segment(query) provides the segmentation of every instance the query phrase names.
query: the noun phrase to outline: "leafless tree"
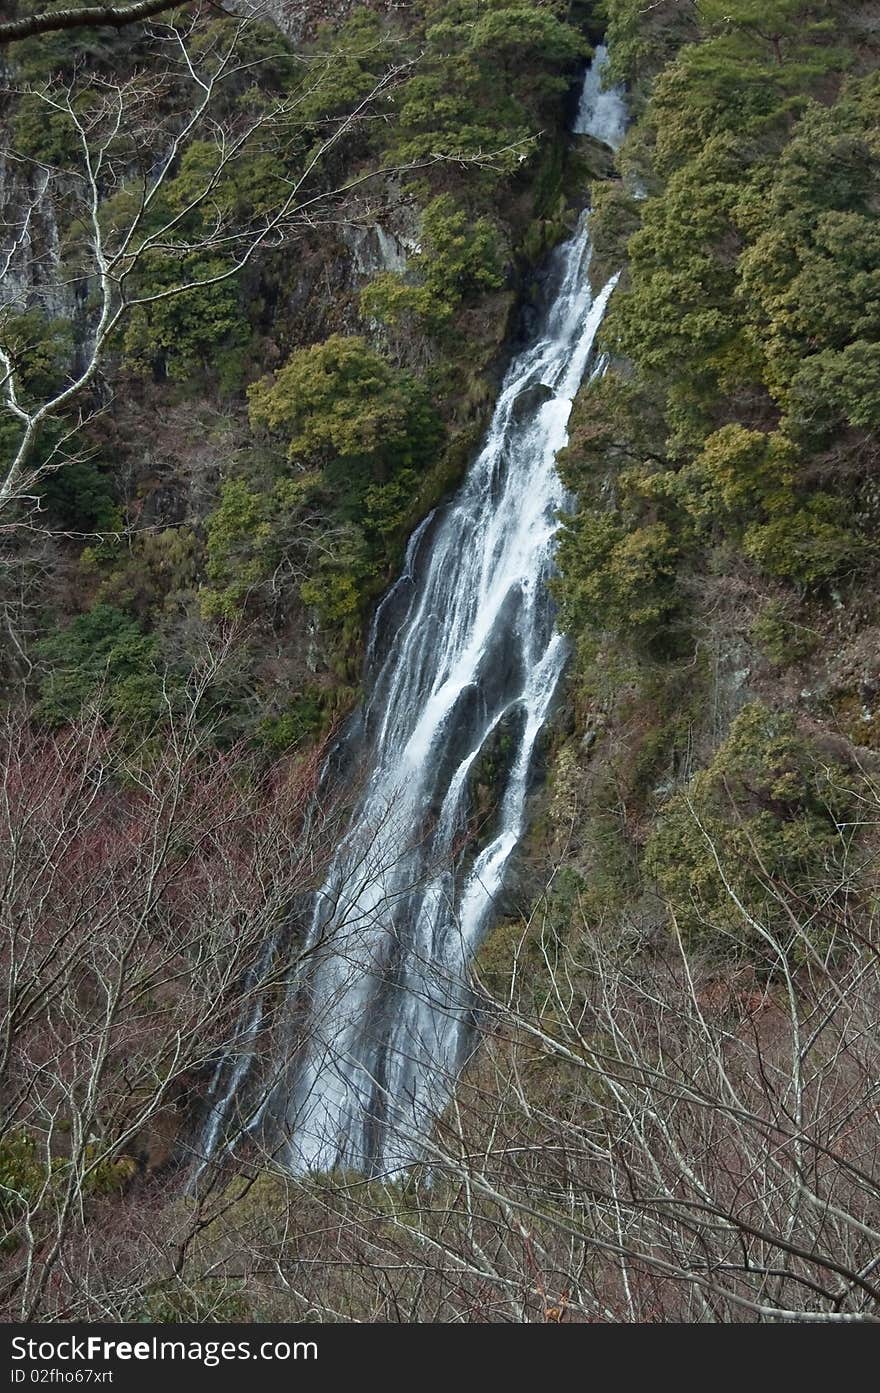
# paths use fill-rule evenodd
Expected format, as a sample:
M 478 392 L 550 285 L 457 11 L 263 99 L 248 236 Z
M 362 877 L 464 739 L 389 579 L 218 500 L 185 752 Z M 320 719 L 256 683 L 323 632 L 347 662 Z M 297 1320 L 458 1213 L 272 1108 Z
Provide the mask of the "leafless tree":
M 718 851 L 720 872 L 751 948 L 737 957 L 712 955 L 672 922 L 667 940 L 647 939 L 627 926 L 577 921 L 562 931 L 551 901 L 540 902 L 513 949 L 505 987 L 482 985 L 483 1039 L 433 1135 L 423 1139 L 424 1165 L 393 1176 L 287 1176 L 271 1155 L 253 1159 L 225 1189 L 214 1221 L 209 1200 L 183 1272 L 190 1283 L 242 1284 L 264 1313 L 326 1320 L 875 1323 L 880 1319 L 880 1180 L 877 1163 L 880 996 L 875 875 L 868 855 L 856 866 L 849 851 L 822 892 L 822 933 L 803 894 L 767 879 L 783 918 L 761 920 L 739 899 Z M 862 793 L 866 826 L 877 824 L 878 790 L 868 776 Z
M 631 929 L 581 923 L 573 935 L 561 935 L 552 920 L 539 918 L 523 935 L 504 999 L 487 1003 L 488 1018 L 496 1022 L 482 1059 L 463 1080 L 453 1113 L 428 1149 L 433 1161 L 521 1235 L 534 1267 L 533 1297 L 546 1292 L 549 1306 L 582 1320 L 744 1320 L 875 1321 L 880 1319 L 880 1175 L 877 1168 L 878 1017 L 880 1013 L 877 925 L 870 908 L 877 886 L 870 856 L 842 855 L 834 883 L 822 888 L 820 913 L 789 886 L 766 882 L 782 917 L 772 929 L 740 900 L 717 848 L 711 847 L 744 937 L 759 944 L 758 957 L 713 958 L 672 921 L 669 943 L 646 943 Z M 876 826 L 879 791 L 867 777 L 864 795 L 865 823 Z
M 89 1310 L 87 1294 L 119 1231 L 120 1195 L 132 1186 L 146 1186 L 156 1168 L 188 1157 L 183 1138 L 195 1135 L 199 1110 L 222 1059 L 247 1050 L 253 1002 L 276 1002 L 301 949 L 296 916 L 334 842 L 328 814 L 314 798 L 318 754 L 261 771 L 243 749 L 217 752 L 202 710 L 223 652 L 211 654 L 192 677 L 187 699 L 134 745 L 89 716 L 57 735 L 35 730 L 21 715 L 6 718 L 0 744 L 0 898 L 3 1028 L 0 1044 L 0 1213 L 3 1221 L 2 1308 L 12 1318 L 43 1318 L 75 1299 Z M 125 1244 L 131 1273 L 143 1256 L 129 1235 Z

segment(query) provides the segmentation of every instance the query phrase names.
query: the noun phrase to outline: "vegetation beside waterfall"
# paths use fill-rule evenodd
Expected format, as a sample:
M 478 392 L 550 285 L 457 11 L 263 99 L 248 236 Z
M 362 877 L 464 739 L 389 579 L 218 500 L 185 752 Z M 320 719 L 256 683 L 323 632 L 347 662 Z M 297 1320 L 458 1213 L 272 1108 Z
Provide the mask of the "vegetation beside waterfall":
M 878 1289 L 862 1277 L 874 1260 L 860 1225 L 876 1208 L 876 1128 L 871 1101 L 877 1065 L 877 803 L 880 666 L 877 554 L 880 112 L 875 7 L 787 0 L 758 5 L 607 0 L 613 74 L 628 87 L 634 121 L 617 161 L 620 178 L 593 190 L 596 280 L 625 267 L 600 334 L 609 368 L 579 393 L 560 470 L 578 502 L 562 528 L 556 598 L 576 650 L 548 783 L 534 827 L 522 918 L 509 917 L 486 942 L 478 966 L 491 1006 L 492 1042 L 459 1104 L 470 1147 L 481 1148 L 485 1114 L 509 1129 L 510 1152 L 495 1139 L 474 1169 L 487 1188 L 523 1200 L 548 1254 L 559 1255 L 563 1226 L 556 1207 L 564 1193 L 594 1266 L 581 1309 L 585 1319 L 724 1321 L 877 1319 Z M 540 1176 L 518 1157 L 524 1135 L 541 1151 Z M 569 1278 L 558 1280 L 553 1310 L 564 1300 Z
M 153 665 L 178 689 L 219 621 L 236 622 L 243 635 L 237 684 L 222 695 L 224 733 L 260 741 L 266 720 L 282 721 L 295 688 L 307 682 L 323 703 L 322 727 L 350 704 L 369 607 L 393 576 L 412 527 L 460 475 L 491 404 L 515 295 L 536 259 L 575 213 L 565 200 L 565 98 L 589 49 L 577 16 L 484 0 L 448 5 L 435 0 L 404 15 L 351 6 L 336 27 L 315 26 L 304 7 L 305 33 L 292 44 L 268 21 L 197 12 L 119 31 L 87 30 L 76 45 L 63 33 L 10 44 L 3 109 L 5 193 L 13 250 L 0 340 L 14 392 L 0 409 L 1 449 L 15 461 L 28 429 L 16 408 L 34 413 L 68 387 L 94 353 L 94 370 L 73 398 L 41 419 L 13 481 L 19 579 L 3 600 L 22 642 L 8 651 L 9 677 L 27 696 L 62 682 L 90 692 L 87 673 L 76 673 L 78 619 L 101 606 L 101 621 L 149 633 Z M 118 326 L 102 340 L 90 190 L 119 301 L 109 297 Z M 319 378 L 327 388 L 302 424 L 285 418 L 280 400 Z M 346 441 L 332 420 L 351 385 L 359 404 Z M 20 595 L 36 568 L 41 573 L 39 606 Z M 25 545 L 25 518 L 37 520 L 40 547 Z
M 12 249 L 0 295 L 4 714 L 0 769 L 8 1019 L 0 1132 L 0 1288 L 5 1315 L 39 1320 L 876 1321 L 879 703 L 878 521 L 880 517 L 880 94 L 876 5 L 835 0 L 611 0 L 526 6 L 514 0 L 420 0 L 414 8 L 349 6 L 329 25 L 305 3 L 291 31 L 196 4 L 129 28 L 27 38 L 0 51 L 0 199 Z M 600 336 L 608 367 L 579 391 L 559 466 L 575 505 L 562 522 L 554 598 L 574 650 L 515 874 L 475 965 L 475 1052 L 417 1167 L 404 1177 L 289 1176 L 242 1108 L 234 1147 L 190 1182 L 207 1111 L 310 967 L 303 929 L 357 783 L 316 797 L 328 734 L 356 703 L 368 623 L 414 528 L 461 478 L 489 415 L 511 340 L 528 324 L 535 268 L 590 202 L 595 288 L 622 269 Z M 603 33 L 633 121 L 618 156 L 566 133 L 579 73 Z M 493 820 L 504 730 L 474 764 L 470 849 Z M 212 86 L 210 111 L 191 129 L 195 71 Z M 16 17 L 48 7 L 17 0 Z
M 201 1289 L 161 1296 L 169 1249 L 129 1242 L 128 1205 L 153 1207 L 171 1227 L 188 1160 L 253 998 L 270 1021 L 301 945 L 307 906 L 341 828 L 325 794 L 311 807 L 327 736 L 355 703 L 371 609 L 400 566 L 409 532 L 460 479 L 488 417 L 529 278 L 548 247 L 573 225 L 586 196 L 580 153 L 567 136 L 569 106 L 590 50 L 583 9 L 492 0 L 431 0 L 414 8 L 346 6 L 333 24 L 304 3 L 281 32 L 266 5 L 244 3 L 236 16 L 199 3 L 164 10 L 146 23 L 55 31 L 39 22 L 48 5 L 17 0 L 14 19 L 35 19 L 34 33 L 0 47 L 0 274 L 0 604 L 2 608 L 5 978 L 10 1027 L 4 1046 L 2 1310 L 15 1314 L 207 1315 Z
M 873 857 L 872 825 L 859 813 L 877 750 L 877 406 L 880 159 L 876 44 L 867 7 L 781 3 L 756 7 L 664 4 L 645 14 L 623 0 L 608 7 L 615 71 L 630 84 L 638 117 L 618 160 L 625 179 L 598 200 L 596 237 L 604 255 L 627 266 L 601 333 L 612 367 L 580 394 L 562 471 L 579 502 L 561 537 L 558 593 L 564 623 L 579 645 L 572 690 L 576 728 L 597 731 L 589 752 L 573 752 L 587 784 L 590 814 L 606 827 L 597 844 L 583 836 L 585 885 L 604 854 L 632 868 L 626 902 L 663 921 L 671 908 L 699 925 L 708 948 L 737 953 L 752 936 L 740 909 L 740 933 L 729 931 L 727 911 L 706 897 L 706 876 L 722 886 L 699 814 L 707 794 L 734 830 L 734 842 L 721 833 L 721 860 L 734 876 L 759 874 L 815 900 L 815 913 L 824 920 L 837 871 L 820 826 L 824 818 L 848 865 L 846 895 L 858 894 L 856 865 Z M 759 774 L 765 732 L 782 731 L 803 750 L 785 754 L 780 732 L 770 738 L 782 783 Z M 816 779 L 829 781 L 820 798 L 807 792 Z M 746 738 L 752 773 L 739 773 Z

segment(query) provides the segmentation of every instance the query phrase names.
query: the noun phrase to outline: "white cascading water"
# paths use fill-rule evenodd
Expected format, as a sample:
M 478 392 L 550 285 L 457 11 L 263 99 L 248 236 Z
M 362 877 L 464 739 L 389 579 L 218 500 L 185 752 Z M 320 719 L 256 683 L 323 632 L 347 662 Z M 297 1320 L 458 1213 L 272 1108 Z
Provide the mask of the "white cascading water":
M 468 1038 L 468 967 L 501 890 L 505 868 L 522 832 L 532 757 L 565 661 L 565 641 L 555 629 L 547 591 L 559 514 L 566 500 L 554 459 L 566 442 L 572 400 L 593 357 L 594 339 L 617 277 L 593 300 L 588 279 L 590 243 L 586 217 L 574 237 L 555 252 L 548 307 L 535 339 L 518 354 L 506 376 L 485 442 L 453 502 L 426 521 L 411 540 L 404 573 L 378 614 L 371 641 L 373 675 L 363 719 L 367 776 L 354 816 L 316 901 L 309 942 L 314 951 L 305 1047 L 284 1104 L 285 1160 L 292 1170 L 325 1170 L 340 1165 L 371 1173 L 392 1174 L 421 1157 L 420 1142 L 450 1095 Z M 506 745 L 503 791 L 487 843 L 470 864 L 462 855 L 475 765 L 492 746 Z M 600 46 L 585 79 L 575 130 L 618 147 L 627 116 L 621 91 L 601 89 L 606 51 Z M 376 657 L 377 637 L 387 611 L 404 609 L 384 657 Z

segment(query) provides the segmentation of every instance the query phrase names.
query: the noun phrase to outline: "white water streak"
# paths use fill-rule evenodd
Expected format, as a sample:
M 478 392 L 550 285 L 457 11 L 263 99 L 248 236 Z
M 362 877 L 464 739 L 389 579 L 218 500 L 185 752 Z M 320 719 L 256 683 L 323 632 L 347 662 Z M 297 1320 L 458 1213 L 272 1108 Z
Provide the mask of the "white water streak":
M 392 1173 L 419 1158 L 418 1141 L 443 1106 L 460 1065 L 466 1032 L 468 966 L 497 900 L 511 853 L 523 832 L 528 784 L 535 746 L 551 705 L 567 652 L 547 597 L 559 513 L 566 501 L 554 460 L 565 443 L 572 400 L 593 357 L 595 337 L 617 277 L 593 300 L 587 278 L 591 246 L 586 218 L 577 233 L 555 253 L 553 298 L 537 337 L 518 355 L 507 373 L 483 447 L 419 557 L 424 527 L 412 541 L 403 579 L 413 593 L 365 710 L 369 767 L 367 785 L 317 901 L 310 937 L 318 962 L 312 977 L 308 1043 L 286 1103 L 287 1162 L 292 1168 L 325 1170 L 340 1164 L 371 1172 Z M 455 865 L 469 811 L 469 779 L 486 744 L 502 732 L 509 747 L 506 780 L 491 838 L 467 871 Z M 625 129 L 625 106 L 619 90 L 601 91 L 602 47 L 585 80 L 575 129 L 617 146 Z
M 586 73 L 574 126 L 575 133 L 589 135 L 609 145 L 612 149 L 617 150 L 621 144 L 626 133 L 628 114 L 623 92 L 620 86 L 602 90 L 608 61 L 608 51 L 606 45 L 598 45 L 595 51 L 592 64 Z

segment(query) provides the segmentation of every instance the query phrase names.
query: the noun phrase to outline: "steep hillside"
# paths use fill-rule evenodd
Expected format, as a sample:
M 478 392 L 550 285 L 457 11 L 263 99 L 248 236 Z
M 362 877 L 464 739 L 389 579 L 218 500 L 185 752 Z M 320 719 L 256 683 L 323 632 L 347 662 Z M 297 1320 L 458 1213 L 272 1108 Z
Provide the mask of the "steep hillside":
M 876 1133 L 871 1101 L 877 1064 L 878 755 L 880 660 L 877 561 L 880 241 L 880 98 L 876 6 L 780 1 L 761 5 L 608 0 L 608 28 L 615 74 L 628 84 L 635 121 L 618 161 L 620 180 L 593 189 L 596 282 L 624 267 L 603 331 L 609 369 L 580 392 L 561 469 L 578 502 L 562 533 L 557 593 L 562 621 L 577 649 L 521 889 L 523 915 L 509 916 L 485 945 L 479 963 L 490 1040 L 457 1102 L 483 1196 L 501 1195 L 538 1228 L 544 1264 L 565 1274 L 549 1284 L 557 1320 L 576 1278 L 561 1249 L 576 1233 L 590 1259 L 590 1276 L 579 1285 L 582 1319 L 717 1321 L 876 1318 L 877 1288 L 863 1285 L 862 1218 L 875 1213 Z
M 784 731 L 821 765 L 837 764 L 854 784 L 871 775 L 880 732 L 877 569 L 878 447 L 878 208 L 880 177 L 876 24 L 871 6 L 780 4 L 758 7 L 672 4 L 650 7 L 611 3 L 609 25 L 617 73 L 630 83 L 637 119 L 619 159 L 624 180 L 598 190 L 595 231 L 601 266 L 626 266 L 603 332 L 611 369 L 579 396 L 571 442 L 560 465 L 580 504 L 562 536 L 558 590 L 563 624 L 578 642 L 571 692 L 574 733 L 558 754 L 557 781 L 560 808 L 576 797 L 586 887 L 599 912 L 637 912 L 649 923 L 662 922 L 672 906 L 700 921 L 712 943 L 712 877 L 698 830 L 690 837 L 682 823 L 683 799 L 698 802 L 731 770 L 730 801 L 721 821 L 748 819 L 762 799 L 753 785 L 745 803 L 733 788 L 736 740 L 745 740 L 759 766 Z M 791 858 L 778 841 L 796 807 L 772 800 L 765 805 L 767 871 L 799 884 L 812 875 L 810 836 Z
M 492 401 L 514 306 L 531 269 L 585 196 L 585 165 L 564 140 L 566 98 L 589 47 L 580 22 L 553 11 L 479 4 L 392 12 L 350 6 L 321 27 L 313 16 L 295 50 L 270 25 L 197 14 L 183 63 L 160 19 L 153 28 L 40 36 L 8 46 L 2 196 L 15 250 L 4 283 L 4 342 L 20 400 L 35 411 L 82 373 L 102 331 L 97 259 L 89 229 L 91 176 L 97 165 L 97 213 L 118 287 L 118 326 L 102 337 L 88 381 L 34 430 L 19 488 L 15 578 L 4 600 L 18 639 L 6 650 L 7 679 L 22 686 L 50 723 L 75 715 L 98 679 L 81 650 L 132 651 L 128 635 L 138 636 L 138 702 L 123 695 L 124 667 L 101 669 L 105 705 L 122 724 L 154 719 L 159 690 L 180 688 L 206 645 L 230 622 L 239 630 L 235 662 L 213 700 L 224 741 L 246 736 L 276 754 L 322 730 L 350 703 L 360 670 L 362 629 L 372 603 L 394 574 L 411 528 L 459 476 Z M 5 449 L 15 456 L 27 431 L 8 400 L 0 423 Z M 115 243 L 129 219 L 131 264 Z M 198 108 L 207 74 L 214 85 L 210 100 Z M 143 187 L 149 201 L 142 214 L 132 202 Z M 301 392 L 319 377 L 326 389 Z
M 7 1027 L 0 1040 L 0 1312 L 24 1320 L 860 1324 L 880 1320 L 877 1087 L 880 1064 L 880 597 L 880 30 L 876 0 L 420 1 L 413 7 L 270 3 L 258 22 L 242 0 L 237 17 L 194 3 L 133 28 L 26 39 L 4 50 L 0 114 L 2 634 L 6 700 L 0 755 L 0 916 Z M 503 712 L 463 771 L 444 864 L 391 883 L 375 846 L 433 848 L 441 796 L 357 840 L 348 816 L 360 773 L 322 781 L 328 734 L 357 701 L 368 622 L 418 524 L 463 476 L 513 354 L 536 328 L 544 259 L 589 203 L 594 287 L 620 272 L 601 331 L 602 362 L 577 395 L 558 465 L 573 505 L 561 519 L 554 596 L 572 657 L 531 795 L 531 825 L 468 983 L 447 977 L 439 1005 L 465 1041 L 453 1068 L 401 1012 L 401 1050 L 447 1107 L 386 1172 L 326 1124 L 319 1173 L 291 1163 L 291 1079 L 322 1080 L 336 1053 L 363 1094 L 345 1015 L 334 1039 L 309 1030 L 322 964 L 328 1020 L 352 983 L 356 1031 L 386 1030 L 405 975 L 404 920 L 425 884 L 455 905 L 456 878 L 496 823 L 517 712 Z M 621 151 L 567 133 L 585 60 L 604 34 L 633 119 Z M 390 1099 L 385 1066 L 371 1073 L 363 1133 L 416 1110 L 416 1088 Z M 457 709 L 488 708 L 487 682 L 507 690 L 504 652 L 495 671 L 474 661 Z M 334 939 L 336 905 L 363 892 L 368 911 Z M 540 412 L 554 393 L 540 377 L 510 409 Z M 331 878 L 346 834 L 357 894 Z M 418 946 L 424 963 L 453 962 L 445 940 Z M 311 910 L 324 885 L 339 893 L 325 921 Z

